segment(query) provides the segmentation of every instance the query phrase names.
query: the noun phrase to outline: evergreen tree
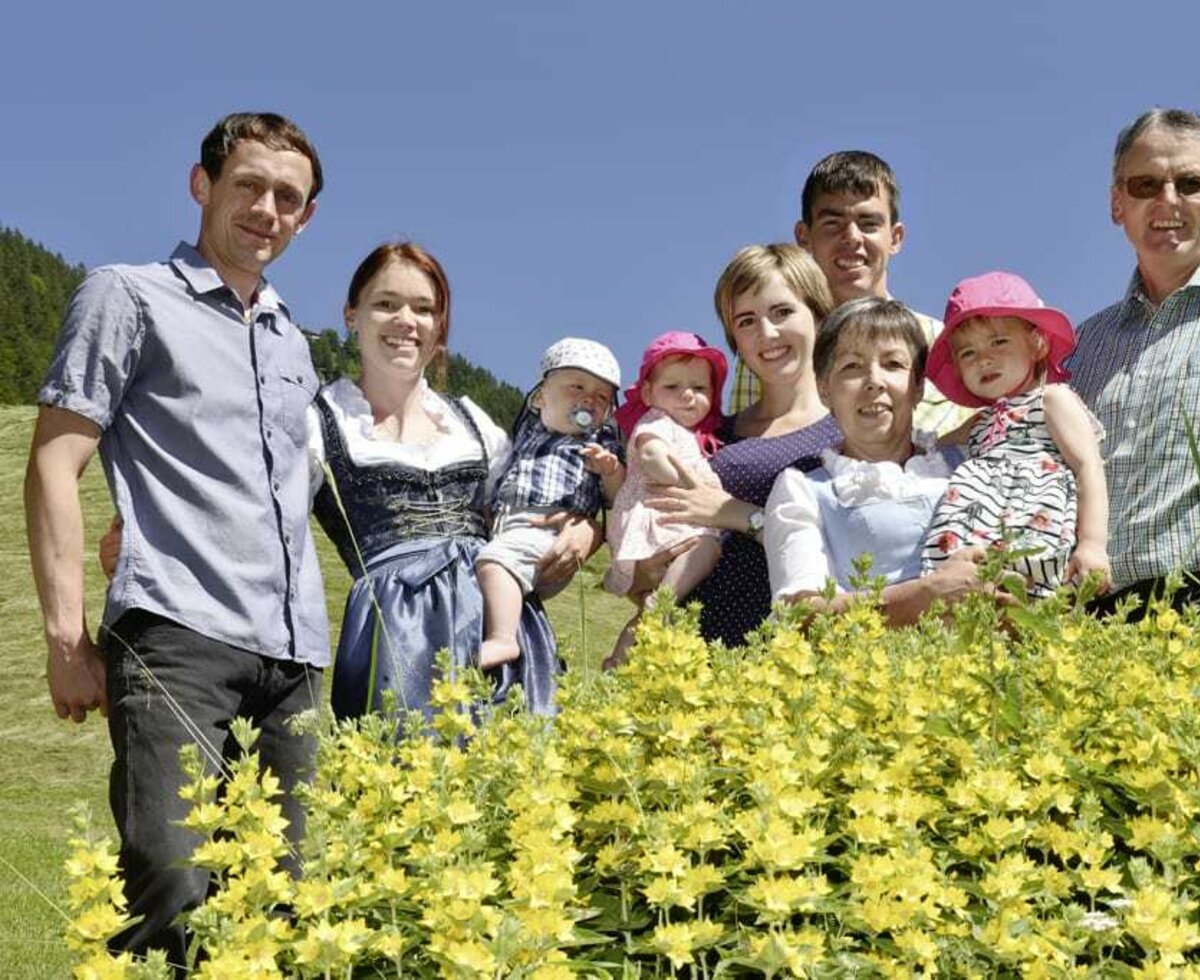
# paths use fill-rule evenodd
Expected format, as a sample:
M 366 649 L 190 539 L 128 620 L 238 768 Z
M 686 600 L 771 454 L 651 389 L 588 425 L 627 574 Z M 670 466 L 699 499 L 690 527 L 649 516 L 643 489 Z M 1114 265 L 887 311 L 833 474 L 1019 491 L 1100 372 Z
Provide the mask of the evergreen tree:
M 32 403 L 44 378 L 70 296 L 82 281 L 86 271 L 82 266 L 71 266 L 63 257 L 30 240 L 13 229 L 0 227 L 0 404 Z M 429 379 L 451 395 L 468 395 L 502 427 L 509 428 L 523 401 L 521 392 L 511 385 L 498 381 L 491 373 L 454 354 L 448 360 L 445 382 L 443 386 L 433 370 Z M 325 383 L 339 376 L 357 377 L 360 363 L 358 347 L 352 335 L 344 338 L 331 328 L 315 332 L 307 330 L 314 366 Z

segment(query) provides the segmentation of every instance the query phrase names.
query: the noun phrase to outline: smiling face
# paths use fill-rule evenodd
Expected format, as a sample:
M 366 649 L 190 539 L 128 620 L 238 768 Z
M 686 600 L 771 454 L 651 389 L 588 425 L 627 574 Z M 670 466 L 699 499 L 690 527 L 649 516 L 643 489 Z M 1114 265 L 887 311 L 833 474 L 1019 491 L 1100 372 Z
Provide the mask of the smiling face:
M 1014 317 L 973 317 L 957 326 L 949 339 L 955 365 L 967 389 L 976 396 L 990 402 L 1025 391 L 1037 380 L 1037 365 L 1045 359 L 1048 348 L 1042 335 L 1024 320 Z
M 778 272 L 771 272 L 758 289 L 750 289 L 734 296 L 729 322 L 737 351 L 747 367 L 765 384 L 790 380 L 798 383 L 803 376 L 811 372 L 812 352 L 816 327 L 814 315 L 807 305 L 797 297 Z
M 651 376 L 642 388 L 642 398 L 646 405 L 663 411 L 679 425 L 692 429 L 707 417 L 713 405 L 712 368 L 708 361 L 699 357 L 671 357 L 664 360 L 656 366 Z
M 550 431 L 568 434 L 580 434 L 583 430 L 572 418 L 573 413 L 581 408 L 590 413 L 594 423 L 598 425 L 607 419 L 616 393 L 613 385 L 582 369 L 567 367 L 548 372 L 529 402 L 539 413 L 542 424 Z
M 843 454 L 852 458 L 876 461 L 907 457 L 911 443 L 912 413 L 921 396 L 922 386 L 909 344 L 902 336 L 867 332 L 850 327 L 839 339 L 827 371 L 818 381 L 818 391 L 842 430 L 844 437 Z
M 1200 265 L 1200 194 L 1181 196 L 1175 183 L 1164 183 L 1154 197 L 1140 200 L 1129 193 L 1125 183 L 1135 176 L 1177 180 L 1186 175 L 1200 175 L 1200 135 L 1153 126 L 1138 137 L 1120 161 L 1118 179 L 1111 191 L 1112 220 L 1122 226 L 1137 255 L 1139 267 L 1155 301 L 1161 301 L 1165 294 L 1184 284 Z
M 819 194 L 813 203 L 811 223 L 798 222 L 795 229 L 797 243 L 809 251 L 826 276 L 835 299 L 839 304 L 862 296 L 887 296 L 887 269 L 890 258 L 899 252 L 904 238 L 904 224 L 891 220 L 891 209 L 886 190 L 877 189 L 872 195 L 863 197 L 852 192 Z
M 255 290 L 265 267 L 285 250 L 293 237 L 309 219 L 316 205 L 309 199 L 313 181 L 312 165 L 308 158 L 298 151 L 271 149 L 259 141 L 239 140 L 225 161 L 218 178 L 214 181 L 199 163 L 191 172 L 191 193 L 202 208 L 198 249 L 227 283 L 246 298 Z
M 360 289 L 356 306 L 346 306 L 344 313 L 347 329 L 356 334 L 361 353 L 363 378 L 390 377 L 410 379 L 421 376 L 444 340 L 444 328 L 438 297 L 432 280 L 425 272 L 406 262 L 390 261 Z

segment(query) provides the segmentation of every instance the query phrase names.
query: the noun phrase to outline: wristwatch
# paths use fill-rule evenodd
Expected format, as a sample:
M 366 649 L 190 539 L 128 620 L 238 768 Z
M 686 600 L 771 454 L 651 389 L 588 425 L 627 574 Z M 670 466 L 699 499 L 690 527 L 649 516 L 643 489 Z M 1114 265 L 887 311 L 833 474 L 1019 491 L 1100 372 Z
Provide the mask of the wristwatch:
M 753 511 L 747 517 L 748 534 L 752 537 L 756 539 L 760 538 L 765 524 L 765 516 L 764 512 L 761 508 Z

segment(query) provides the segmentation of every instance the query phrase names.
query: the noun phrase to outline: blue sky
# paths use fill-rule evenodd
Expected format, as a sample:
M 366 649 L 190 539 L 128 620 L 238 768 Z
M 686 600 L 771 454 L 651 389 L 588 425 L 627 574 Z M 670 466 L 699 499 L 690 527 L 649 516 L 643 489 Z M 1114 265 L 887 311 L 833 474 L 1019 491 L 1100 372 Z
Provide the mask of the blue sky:
M 662 329 L 685 328 L 720 338 L 710 299 L 716 276 L 738 246 L 790 238 L 804 176 L 819 158 L 836 149 L 869 148 L 890 161 L 900 177 L 907 243 L 891 266 L 892 293 L 938 316 L 955 280 L 997 267 L 1025 274 L 1047 300 L 1078 319 L 1117 298 L 1132 267 L 1132 252 L 1108 219 L 1107 188 L 1112 143 L 1120 127 L 1151 104 L 1200 107 L 1193 4 L 1007 3 L 616 2 L 320 4 L 205 4 L 20 4 L 5 14 L 5 53 L 0 62 L 0 222 L 83 264 L 156 260 L 199 227 L 185 180 L 203 134 L 226 110 L 268 107 L 296 118 L 318 144 L 328 179 L 317 216 L 271 273 L 300 321 L 311 327 L 339 326 L 346 283 L 357 261 L 379 241 L 404 236 L 425 244 L 445 263 L 454 291 L 453 348 L 521 387 L 529 385 L 541 348 L 567 333 L 609 342 L 630 376 L 646 342 Z

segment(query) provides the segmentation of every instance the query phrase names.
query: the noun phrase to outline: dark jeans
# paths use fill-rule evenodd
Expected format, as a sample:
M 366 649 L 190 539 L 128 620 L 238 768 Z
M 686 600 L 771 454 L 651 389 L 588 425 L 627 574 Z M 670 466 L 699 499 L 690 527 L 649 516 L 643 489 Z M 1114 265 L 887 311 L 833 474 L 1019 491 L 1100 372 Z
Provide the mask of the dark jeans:
M 112 941 L 111 947 L 141 954 L 150 948 L 164 949 L 180 976 L 186 959 L 188 937 L 176 917 L 203 902 L 210 886 L 208 872 L 185 864 L 201 838 L 178 825 L 191 807 L 176 792 L 185 781 L 179 760 L 180 749 L 195 740 L 229 761 L 240 753 L 228 729 L 234 717 L 247 717 L 262 731 L 257 745 L 262 765 L 279 777 L 286 795 L 280 800 L 293 844 L 303 836 L 304 812 L 290 792 L 294 784 L 310 775 L 315 749 L 312 738 L 290 734 L 286 719 L 320 702 L 321 670 L 291 661 L 272 659 L 215 641 L 159 616 L 136 610 L 123 615 L 106 639 L 109 729 L 115 756 L 110 778 L 110 804 L 121 839 L 120 863 L 131 915 L 145 917 Z M 284 864 L 292 874 L 300 870 L 293 854 Z M 216 764 L 208 759 L 205 769 L 215 772 Z
M 1137 622 L 1144 618 L 1147 602 L 1152 598 L 1162 597 L 1166 581 L 1160 577 L 1141 581 L 1117 591 L 1096 598 L 1088 604 L 1088 610 L 1099 616 L 1107 616 L 1113 613 L 1118 603 L 1131 597 L 1139 599 L 1139 607 L 1131 612 L 1128 622 Z M 1196 572 L 1184 575 L 1181 588 L 1172 595 L 1171 606 L 1177 610 L 1200 603 L 1200 580 Z

